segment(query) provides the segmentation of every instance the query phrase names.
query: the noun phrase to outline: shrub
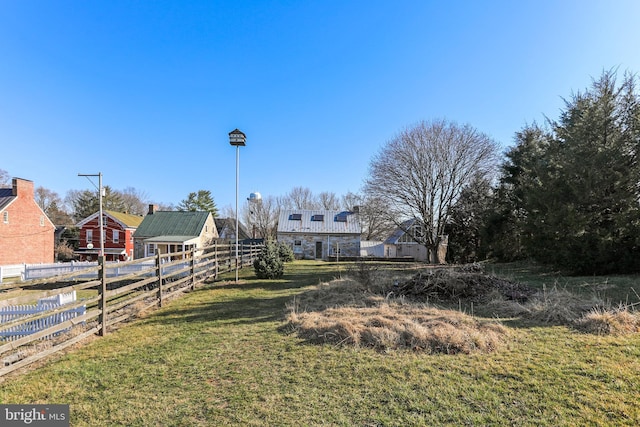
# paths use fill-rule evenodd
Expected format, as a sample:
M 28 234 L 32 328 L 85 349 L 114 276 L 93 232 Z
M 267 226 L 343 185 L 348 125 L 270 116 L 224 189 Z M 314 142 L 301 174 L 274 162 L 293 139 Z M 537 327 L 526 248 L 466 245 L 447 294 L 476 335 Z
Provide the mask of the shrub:
M 284 262 L 279 254 L 279 248 L 277 243 L 269 241 L 262 250 L 253 264 L 256 276 L 261 279 L 273 279 L 282 277 L 284 273 Z
M 294 253 L 291 247 L 284 243 L 281 242 L 277 243 L 278 250 L 278 254 L 281 260 L 286 263 L 286 262 L 290 262 L 294 261 Z

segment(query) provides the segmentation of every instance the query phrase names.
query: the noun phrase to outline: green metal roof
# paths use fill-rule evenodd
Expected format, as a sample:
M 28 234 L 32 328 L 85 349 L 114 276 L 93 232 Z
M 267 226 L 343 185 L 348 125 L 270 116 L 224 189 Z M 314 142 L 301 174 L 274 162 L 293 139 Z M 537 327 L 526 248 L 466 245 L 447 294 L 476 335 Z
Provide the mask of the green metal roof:
M 146 215 L 134 233 L 134 237 L 139 238 L 145 238 L 163 236 L 196 237 L 200 235 L 210 213 L 206 212 L 180 211 L 159 211 Z
M 197 237 L 191 236 L 169 236 L 164 235 L 160 236 L 157 236 L 144 239 L 145 243 L 187 243 L 191 240 L 197 240 Z

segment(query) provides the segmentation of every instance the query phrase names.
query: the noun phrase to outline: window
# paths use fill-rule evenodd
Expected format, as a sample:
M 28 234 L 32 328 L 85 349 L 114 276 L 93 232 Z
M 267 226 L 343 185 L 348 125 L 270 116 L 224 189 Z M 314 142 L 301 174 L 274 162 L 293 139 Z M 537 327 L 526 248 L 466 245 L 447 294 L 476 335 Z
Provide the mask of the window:
M 301 246 L 301 240 L 295 240 L 294 243 L 295 246 Z
M 153 244 L 149 244 L 148 247 L 148 255 L 154 255 L 155 253 L 155 245 Z
M 301 221 L 302 217 L 302 214 L 298 213 L 297 213 L 290 214 L 289 219 L 290 220 L 294 220 Z
M 113 230 L 113 243 L 119 243 L 119 230 Z
M 44 226 L 45 220 L 44 222 L 44 217 L 42 214 L 40 217 L 40 226 Z
M 419 243 L 424 241 L 425 235 L 425 231 L 423 226 L 419 224 L 414 224 L 399 240 L 399 242 L 406 243 Z
M 9 213 L 10 212 L 6 211 L 4 212 L 3 213 L 3 222 L 5 223 L 9 223 Z
M 312 215 L 311 220 L 312 221 L 324 221 L 324 215 L 320 214 L 315 214 L 317 215 Z
M 337 222 L 347 222 L 347 215 L 343 214 L 339 214 L 335 216 L 334 221 Z
M 87 230 L 86 233 L 86 241 L 87 243 L 91 243 L 93 239 L 93 230 Z

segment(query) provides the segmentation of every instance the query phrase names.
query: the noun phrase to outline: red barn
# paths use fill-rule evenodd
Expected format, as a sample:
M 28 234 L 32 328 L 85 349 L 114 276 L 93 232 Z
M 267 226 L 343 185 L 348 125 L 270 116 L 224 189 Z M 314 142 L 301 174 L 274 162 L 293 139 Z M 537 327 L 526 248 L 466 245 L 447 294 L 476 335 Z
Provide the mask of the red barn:
M 54 238 L 55 226 L 36 202 L 34 196 L 34 182 L 18 178 L 13 178 L 11 188 L 0 188 L 0 265 L 50 263 L 54 262 Z
M 104 247 L 104 251 L 105 261 L 124 261 L 133 259 L 134 251 L 133 238 L 133 234 L 144 218 L 141 216 L 107 210 L 106 209 L 103 213 Z M 100 240 L 99 211 L 81 221 L 77 225 L 80 229 L 78 249 L 75 252 L 79 259 L 88 261 L 97 260 L 100 250 Z

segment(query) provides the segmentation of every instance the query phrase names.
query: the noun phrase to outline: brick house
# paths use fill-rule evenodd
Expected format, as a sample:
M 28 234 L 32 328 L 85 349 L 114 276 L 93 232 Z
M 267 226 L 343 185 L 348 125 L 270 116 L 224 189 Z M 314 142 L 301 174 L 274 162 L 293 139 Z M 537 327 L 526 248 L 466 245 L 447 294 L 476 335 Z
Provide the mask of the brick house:
M 293 250 L 295 257 L 299 259 L 322 259 L 326 260 L 337 255 L 341 257 L 360 257 L 361 227 L 357 213 L 346 211 L 320 210 L 282 210 L 279 217 L 277 232 L 277 241 L 289 245 Z
M 55 226 L 36 202 L 34 196 L 34 182 L 18 178 L 13 178 L 11 188 L 0 188 L 0 265 L 18 264 L 25 263 L 29 264 L 54 262 L 54 238 Z
M 104 251 L 105 261 L 124 261 L 133 259 L 134 253 L 134 245 L 133 234 L 142 221 L 144 217 L 136 215 L 107 210 L 106 209 L 103 213 L 104 245 Z M 79 233 L 79 244 L 78 248 L 74 253 L 82 261 L 87 261 L 96 260 L 100 250 L 100 242 L 99 211 L 78 223 Z
M 157 211 L 156 205 L 150 205 L 148 213 L 144 218 L 134 233 L 134 257 L 137 259 L 152 256 L 158 253 L 162 254 L 185 251 L 205 247 L 213 243 L 214 239 L 219 238 L 213 216 L 210 212 L 196 211 Z

